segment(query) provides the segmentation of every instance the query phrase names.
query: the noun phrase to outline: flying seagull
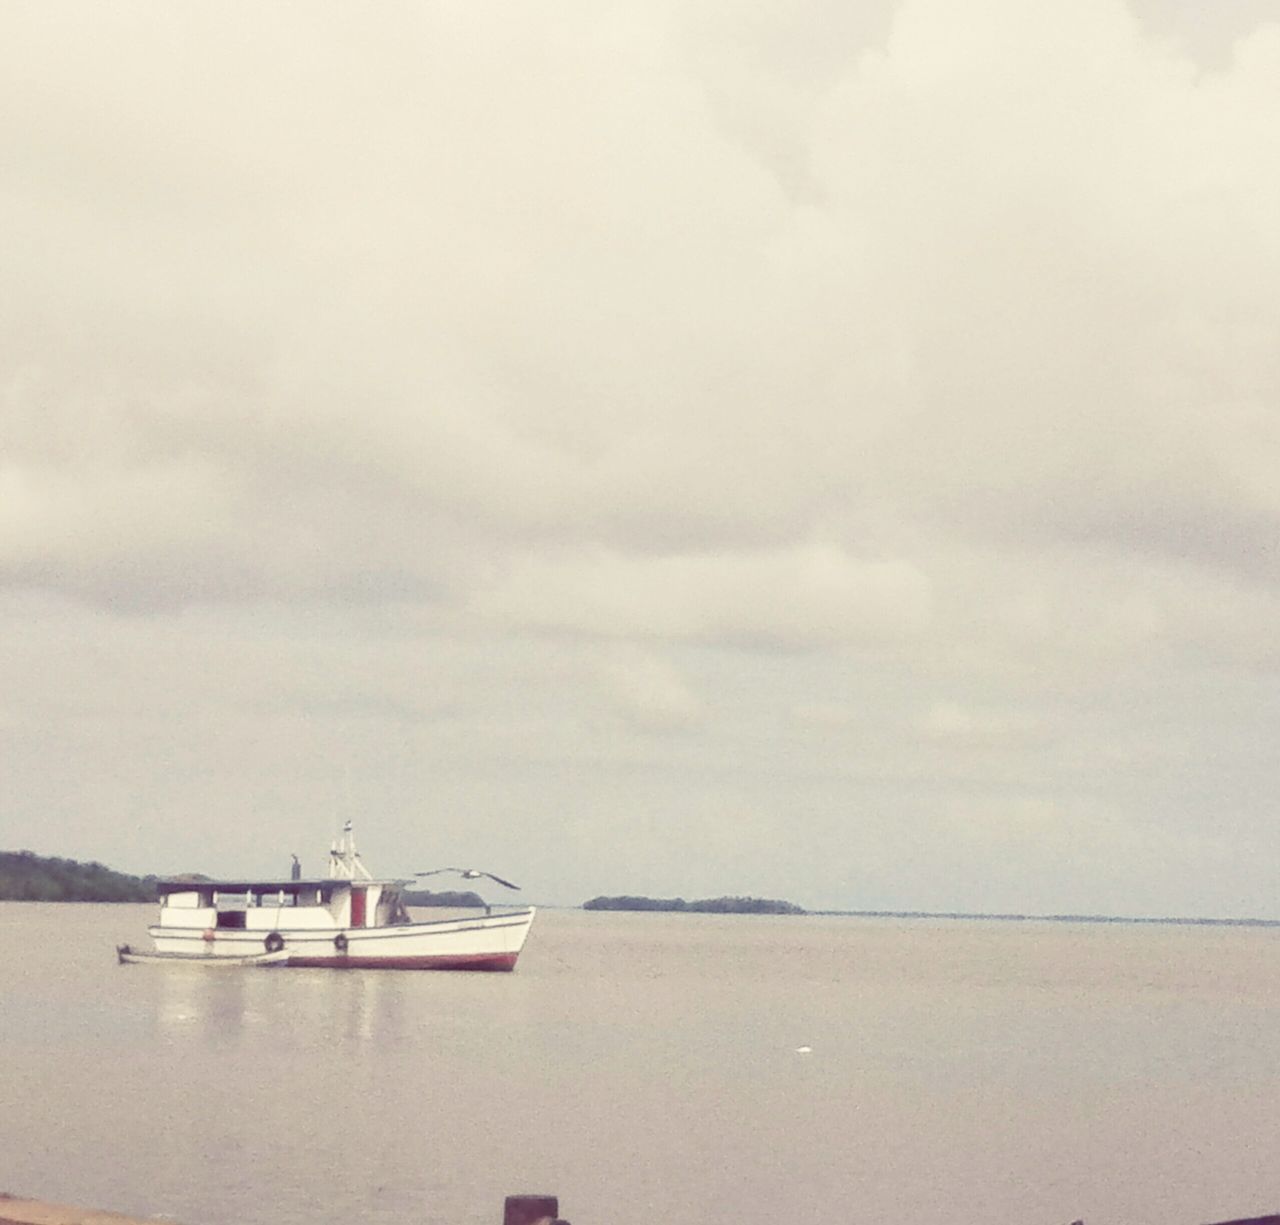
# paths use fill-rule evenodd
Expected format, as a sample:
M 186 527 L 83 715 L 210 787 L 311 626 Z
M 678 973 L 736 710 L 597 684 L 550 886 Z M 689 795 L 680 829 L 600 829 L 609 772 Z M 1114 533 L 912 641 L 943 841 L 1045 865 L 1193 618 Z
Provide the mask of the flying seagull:
M 413 874 L 417 877 L 422 877 L 444 873 L 455 873 L 468 880 L 486 877 L 510 889 L 519 890 L 521 887 L 492 873 L 475 869 L 464 869 L 451 867 L 419 872 Z

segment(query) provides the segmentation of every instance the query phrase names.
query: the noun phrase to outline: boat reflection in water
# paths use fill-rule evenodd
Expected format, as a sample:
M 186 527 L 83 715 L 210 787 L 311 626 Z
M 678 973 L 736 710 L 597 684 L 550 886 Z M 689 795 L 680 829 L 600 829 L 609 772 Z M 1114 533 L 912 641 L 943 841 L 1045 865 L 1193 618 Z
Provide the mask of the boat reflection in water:
M 428 1001 L 404 976 L 354 974 L 335 977 L 318 970 L 293 973 L 284 984 L 278 976 L 229 973 L 168 973 L 149 976 L 155 1037 L 185 1050 L 192 1041 L 207 1049 L 239 1049 L 244 1041 L 260 1052 L 297 1043 L 288 1021 L 290 1016 L 306 1015 L 312 1028 L 319 1022 L 323 1031 L 322 1041 L 350 1045 L 400 1043 L 441 1022 L 432 1016 Z

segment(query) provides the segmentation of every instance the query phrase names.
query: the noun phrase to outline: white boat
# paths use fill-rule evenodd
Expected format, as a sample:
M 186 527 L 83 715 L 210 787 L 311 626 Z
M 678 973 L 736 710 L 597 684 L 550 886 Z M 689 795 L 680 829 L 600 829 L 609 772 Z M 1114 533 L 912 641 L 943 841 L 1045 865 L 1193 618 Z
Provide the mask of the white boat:
M 329 873 L 325 878 L 276 880 L 167 880 L 156 882 L 161 902 L 158 922 L 147 929 L 155 945 L 154 959 L 193 961 L 236 959 L 243 964 L 270 964 L 263 957 L 270 954 L 289 967 L 323 967 L 347 969 L 436 969 L 513 971 L 536 912 L 529 906 L 421 921 L 409 917 L 401 893 L 413 880 L 373 878 L 360 859 L 348 822 L 330 852 Z

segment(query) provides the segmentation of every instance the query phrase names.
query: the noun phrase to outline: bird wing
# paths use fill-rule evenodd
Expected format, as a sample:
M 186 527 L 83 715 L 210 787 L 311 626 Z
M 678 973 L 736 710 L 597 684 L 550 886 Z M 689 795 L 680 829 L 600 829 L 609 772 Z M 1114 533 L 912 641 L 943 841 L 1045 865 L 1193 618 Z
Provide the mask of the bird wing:
M 491 879 L 507 888 L 519 891 L 519 886 L 490 872 L 473 869 L 451 868 L 441 868 L 414 873 L 415 877 L 422 877 L 444 873 L 458 873 L 465 879 L 475 879 L 482 876 Z
M 521 887 L 490 872 L 485 872 L 481 874 L 508 888 L 519 891 Z

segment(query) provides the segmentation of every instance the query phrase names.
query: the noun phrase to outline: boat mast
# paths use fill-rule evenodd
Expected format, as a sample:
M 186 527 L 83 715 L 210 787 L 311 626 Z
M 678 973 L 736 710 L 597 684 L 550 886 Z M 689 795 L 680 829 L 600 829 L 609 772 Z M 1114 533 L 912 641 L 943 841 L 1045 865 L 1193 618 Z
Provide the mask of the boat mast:
M 342 837 L 334 841 L 331 846 L 329 866 L 329 875 L 330 879 L 351 880 L 372 880 L 371 874 L 364 865 L 356 848 L 352 828 L 352 822 L 348 819 L 344 824 Z

